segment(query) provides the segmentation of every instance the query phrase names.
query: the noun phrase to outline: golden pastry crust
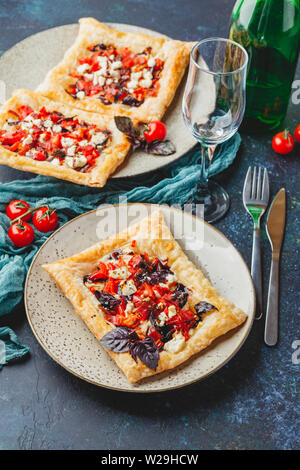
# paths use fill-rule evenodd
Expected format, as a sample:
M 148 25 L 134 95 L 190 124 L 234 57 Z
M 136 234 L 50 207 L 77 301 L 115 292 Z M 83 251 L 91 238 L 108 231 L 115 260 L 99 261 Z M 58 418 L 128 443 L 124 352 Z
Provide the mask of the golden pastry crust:
M 51 162 L 34 160 L 11 151 L 0 145 L 0 164 L 4 164 L 17 169 L 54 177 L 83 185 L 102 187 L 104 186 L 108 178 L 123 161 L 130 148 L 130 145 L 123 134 L 119 132 L 115 125 L 113 118 L 109 116 L 102 116 L 82 111 L 71 107 L 65 104 L 52 101 L 35 92 L 20 89 L 15 91 L 12 96 L 2 107 L 0 113 L 0 129 L 3 127 L 7 119 L 14 117 L 8 110 L 16 110 L 19 106 L 24 105 L 31 106 L 34 110 L 38 110 L 43 106 L 50 111 L 58 111 L 62 113 L 66 116 L 74 116 L 75 113 L 78 118 L 88 123 L 95 124 L 101 128 L 108 128 L 112 133 L 112 143 L 105 149 L 97 160 L 96 165 L 90 172 L 84 173 L 62 166 L 54 166 Z
M 110 28 L 92 18 L 83 18 L 79 20 L 80 26 L 79 33 L 72 47 L 66 51 L 64 58 L 57 66 L 48 73 L 44 81 L 37 89 L 45 96 L 56 101 L 60 101 L 87 111 L 111 113 L 115 115 L 124 114 L 145 122 L 161 119 L 173 98 L 189 61 L 189 54 L 194 43 L 166 39 L 162 37 L 154 37 L 137 33 L 124 33 Z M 138 53 L 151 45 L 153 53 L 166 62 L 160 77 L 160 87 L 156 97 L 147 97 L 142 105 L 137 108 L 115 103 L 108 105 L 102 104 L 99 99 L 91 97 L 80 100 L 75 99 L 64 90 L 69 86 L 74 83 L 74 79 L 67 74 L 76 66 L 78 57 L 86 56 L 87 46 L 98 43 L 111 44 L 117 47 L 129 47 L 134 53 Z
M 80 253 L 65 259 L 42 266 L 52 277 L 73 305 L 77 314 L 86 324 L 95 337 L 99 340 L 113 328 L 105 321 L 103 313 L 95 297 L 82 282 L 83 276 L 91 272 L 101 257 L 126 244 L 132 240 L 136 240 L 135 252 L 146 252 L 151 256 L 168 259 L 168 265 L 176 276 L 178 281 L 187 286 L 192 292 L 190 297 L 192 302 L 207 301 L 219 309 L 207 313 L 195 329 L 193 336 L 185 343 L 185 347 L 177 353 L 173 353 L 163 350 L 160 355 L 157 371 L 152 370 L 143 364 L 140 360 L 136 363 L 129 353 L 115 353 L 111 351 L 107 351 L 127 377 L 130 383 L 134 383 L 144 378 L 175 367 L 182 363 L 211 344 L 213 340 L 246 321 L 247 316 L 244 312 L 222 296 L 217 291 L 199 269 L 189 260 L 173 237 L 163 218 L 161 211 L 157 211 L 137 224 L 120 233 L 105 240 Z

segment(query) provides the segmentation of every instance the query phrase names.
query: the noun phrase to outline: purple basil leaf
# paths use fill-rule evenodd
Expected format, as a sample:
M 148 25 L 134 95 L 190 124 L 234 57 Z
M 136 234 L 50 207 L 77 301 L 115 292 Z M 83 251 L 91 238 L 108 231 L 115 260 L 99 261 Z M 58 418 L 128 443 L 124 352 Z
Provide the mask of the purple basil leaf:
M 101 338 L 100 342 L 103 346 L 109 350 L 120 353 L 128 351 L 130 345 L 131 331 L 126 327 L 116 327 Z
M 121 300 L 116 298 L 112 295 L 108 293 L 101 291 L 95 290 L 94 294 L 101 305 L 105 310 L 114 310 L 121 302 Z
M 123 104 L 135 107 L 138 107 L 145 101 L 143 100 L 140 101 L 129 95 L 125 97 L 122 102 Z
M 153 370 L 157 369 L 159 358 L 159 351 L 152 337 L 146 337 L 143 341 L 135 342 L 130 344 L 129 351 L 135 361 L 137 361 L 137 357 L 148 367 Z
M 165 156 L 170 155 L 176 152 L 176 149 L 174 145 L 171 141 L 167 140 L 162 141 L 156 140 L 155 140 L 150 143 L 148 143 L 145 147 L 145 151 L 152 154 Z
M 202 315 L 212 310 L 213 309 L 218 310 L 216 307 L 211 304 L 207 302 L 201 301 L 194 306 L 196 312 L 200 320 L 201 320 Z
M 180 308 L 183 308 L 187 301 L 189 293 L 188 289 L 182 284 L 180 283 L 178 283 L 176 288 L 174 292 L 172 294 L 172 299 L 177 302 Z
M 130 117 L 122 116 L 115 116 L 114 118 L 115 124 L 119 131 L 127 135 L 127 136 L 135 138 L 136 136 L 136 131 L 132 121 Z

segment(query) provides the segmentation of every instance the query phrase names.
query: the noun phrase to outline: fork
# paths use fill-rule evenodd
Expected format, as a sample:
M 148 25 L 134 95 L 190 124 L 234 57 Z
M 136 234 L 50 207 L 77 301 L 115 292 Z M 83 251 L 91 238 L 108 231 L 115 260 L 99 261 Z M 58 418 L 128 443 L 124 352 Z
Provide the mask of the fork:
M 252 176 L 252 168 L 249 166 L 244 184 L 243 193 L 243 203 L 245 208 L 252 218 L 254 223 L 252 252 L 251 269 L 251 274 L 254 282 L 256 293 L 256 297 L 257 301 L 255 318 L 258 320 L 262 317 L 263 312 L 262 295 L 262 270 L 261 261 L 260 238 L 260 220 L 267 207 L 269 199 L 269 181 L 266 168 L 263 169 L 263 182 L 262 179 L 262 168 L 257 169 L 254 167 Z

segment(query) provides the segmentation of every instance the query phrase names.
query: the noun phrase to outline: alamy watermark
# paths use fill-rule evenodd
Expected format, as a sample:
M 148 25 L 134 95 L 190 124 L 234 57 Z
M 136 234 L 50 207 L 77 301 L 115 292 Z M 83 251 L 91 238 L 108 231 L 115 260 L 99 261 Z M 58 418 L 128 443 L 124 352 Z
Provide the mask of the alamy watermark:
M 292 85 L 292 90 L 296 90 L 294 91 L 292 91 L 291 99 L 293 104 L 297 105 L 300 104 L 300 80 L 295 80 Z
M 295 350 L 292 355 L 292 362 L 295 366 L 296 365 L 300 364 L 300 340 L 294 340 L 292 344 L 292 348 Z

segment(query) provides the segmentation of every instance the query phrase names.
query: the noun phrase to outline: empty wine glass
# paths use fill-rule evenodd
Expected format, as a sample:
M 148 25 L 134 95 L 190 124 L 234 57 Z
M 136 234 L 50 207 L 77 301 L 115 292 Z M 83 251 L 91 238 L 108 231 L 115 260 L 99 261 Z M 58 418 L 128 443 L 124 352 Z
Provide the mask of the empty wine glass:
M 208 178 L 209 165 L 213 157 L 216 146 L 229 139 L 236 133 L 243 118 L 245 107 L 245 91 L 248 56 L 244 48 L 233 41 L 220 38 L 208 38 L 197 43 L 192 49 L 188 76 L 183 99 L 183 117 L 188 129 L 202 145 L 201 174 L 194 200 L 198 203 L 204 204 L 204 219 L 209 222 L 213 222 L 221 218 L 229 208 L 230 201 L 227 192 L 218 184 Z

